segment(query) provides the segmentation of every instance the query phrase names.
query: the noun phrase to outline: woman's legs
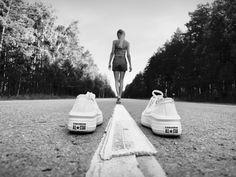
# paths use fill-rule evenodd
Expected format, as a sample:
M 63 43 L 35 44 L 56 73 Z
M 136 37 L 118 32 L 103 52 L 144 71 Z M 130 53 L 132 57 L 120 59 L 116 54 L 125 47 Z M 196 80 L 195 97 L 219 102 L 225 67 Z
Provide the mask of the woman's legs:
M 123 88 L 123 84 L 125 73 L 123 70 L 121 73 L 120 71 L 120 75 L 119 84 L 120 82 L 119 89 L 119 96 L 121 99 Z
M 115 82 L 115 86 L 118 98 L 120 94 L 120 92 L 119 94 L 120 90 L 120 82 L 119 84 L 120 77 L 120 73 L 121 72 L 117 71 L 112 72 L 114 73 Z
M 123 84 L 125 73 L 124 71 L 120 72 L 118 71 L 114 71 L 115 85 L 116 90 L 118 99 L 119 104 L 120 103 L 120 99 L 122 94 L 123 88 Z

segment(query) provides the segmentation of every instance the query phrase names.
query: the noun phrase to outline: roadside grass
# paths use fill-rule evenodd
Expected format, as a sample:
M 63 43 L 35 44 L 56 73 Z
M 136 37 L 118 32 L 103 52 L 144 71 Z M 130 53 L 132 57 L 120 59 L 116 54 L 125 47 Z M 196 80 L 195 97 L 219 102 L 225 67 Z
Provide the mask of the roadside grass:
M 75 96 L 67 95 L 59 95 L 61 96 L 55 95 L 39 94 L 34 94 L 30 95 L 26 94 L 28 95 L 11 96 L 0 96 L 0 100 L 2 101 L 7 100 L 5 101 L 10 100 L 29 100 L 44 99 L 64 99 L 75 98 Z
M 236 99 L 232 98 L 233 99 L 214 99 L 216 100 L 212 99 L 213 100 L 207 99 L 191 99 L 185 98 L 171 97 L 177 102 L 182 102 L 197 103 L 215 104 L 219 104 L 232 105 L 236 105 Z M 150 98 L 127 98 L 125 99 L 141 100 L 150 100 L 151 97 L 150 95 Z

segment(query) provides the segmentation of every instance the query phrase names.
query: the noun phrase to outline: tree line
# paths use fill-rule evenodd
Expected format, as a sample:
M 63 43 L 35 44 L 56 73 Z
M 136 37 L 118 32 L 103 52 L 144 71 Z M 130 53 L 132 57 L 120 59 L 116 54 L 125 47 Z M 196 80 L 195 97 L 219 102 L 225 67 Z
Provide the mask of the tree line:
M 168 41 L 151 56 L 143 72 L 138 73 L 131 84 L 127 85 L 124 94 L 125 97 L 136 98 L 143 98 L 150 97 L 152 89 L 158 89 L 163 91 L 166 96 L 172 96 L 188 100 L 203 101 L 231 101 L 236 102 L 236 0 L 216 0 L 211 4 L 204 4 L 198 5 L 196 11 L 189 13 L 190 21 L 186 25 L 187 29 L 184 33 L 178 28 L 169 41 Z
M 92 91 L 99 97 L 113 97 L 114 94 L 106 77 L 99 73 L 97 65 L 94 62 L 91 53 L 79 44 L 79 36 L 78 21 L 71 22 L 68 26 L 58 25 L 55 22 L 57 18 L 52 8 L 41 2 L 30 3 L 23 0 L 0 0 L 0 96 L 13 96 L 37 94 L 62 95 L 75 95 L 88 91 Z

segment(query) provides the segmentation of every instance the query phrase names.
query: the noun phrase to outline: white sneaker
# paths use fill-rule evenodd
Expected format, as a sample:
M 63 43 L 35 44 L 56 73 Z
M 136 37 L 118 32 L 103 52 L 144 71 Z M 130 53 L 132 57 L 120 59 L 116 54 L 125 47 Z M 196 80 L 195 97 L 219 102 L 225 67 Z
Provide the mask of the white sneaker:
M 95 131 L 97 125 L 102 124 L 103 122 L 103 117 L 102 113 L 97 104 L 95 100 L 95 96 L 93 93 L 89 92 L 85 93 L 87 94 L 82 94 L 78 95 L 76 99 L 72 109 L 69 114 L 68 128 L 70 131 L 89 132 Z
M 142 113 L 141 120 L 141 124 L 145 126 L 150 127 L 154 133 L 162 135 L 181 135 L 182 131 L 182 129 L 180 119 L 181 119 L 176 110 L 175 103 L 174 105 L 174 100 L 171 98 L 163 98 L 163 94 L 162 92 L 158 90 L 154 90 L 152 93 L 153 96 L 151 98 L 147 106 L 143 112 Z M 159 93 L 161 95 L 156 95 L 155 93 Z

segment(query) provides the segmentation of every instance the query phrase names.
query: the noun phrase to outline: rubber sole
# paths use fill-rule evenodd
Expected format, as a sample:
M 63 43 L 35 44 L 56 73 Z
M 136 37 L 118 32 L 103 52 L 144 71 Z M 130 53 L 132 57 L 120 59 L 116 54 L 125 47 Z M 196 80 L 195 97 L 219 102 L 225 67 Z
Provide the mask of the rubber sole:
M 95 131 L 97 126 L 103 123 L 103 116 L 101 115 L 96 115 L 98 116 L 91 118 L 86 117 L 88 118 L 78 117 L 69 117 L 68 123 L 67 127 L 68 125 L 68 129 L 69 131 L 78 132 L 91 132 Z
M 169 120 L 157 119 L 150 116 L 145 116 L 147 115 L 142 114 L 141 120 L 141 124 L 146 127 L 148 127 L 152 129 L 153 133 L 160 135 L 176 136 L 180 136 L 182 133 L 182 128 L 180 120 Z

